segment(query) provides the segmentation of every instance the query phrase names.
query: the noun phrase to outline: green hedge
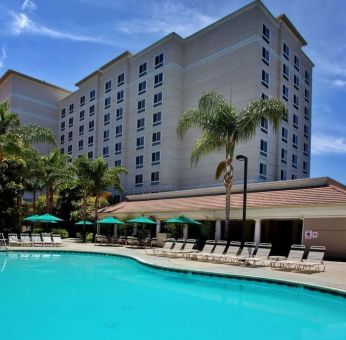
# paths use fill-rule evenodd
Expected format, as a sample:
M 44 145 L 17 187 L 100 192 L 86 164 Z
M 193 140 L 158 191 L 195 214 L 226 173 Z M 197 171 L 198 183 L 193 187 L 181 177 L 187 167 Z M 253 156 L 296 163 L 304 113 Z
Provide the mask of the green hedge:
M 68 238 L 69 236 L 69 234 L 67 230 L 62 228 L 55 228 L 57 229 L 52 229 L 51 232 L 53 234 L 58 234 L 60 235 L 62 239 Z

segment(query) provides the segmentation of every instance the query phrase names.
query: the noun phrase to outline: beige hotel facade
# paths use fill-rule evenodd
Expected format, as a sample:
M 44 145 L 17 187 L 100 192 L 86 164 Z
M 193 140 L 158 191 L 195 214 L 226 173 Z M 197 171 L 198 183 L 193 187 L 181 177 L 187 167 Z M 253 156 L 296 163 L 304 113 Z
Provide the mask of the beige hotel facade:
M 185 140 L 179 140 L 176 131 L 177 123 L 183 111 L 196 105 L 200 96 L 209 89 L 221 93 L 239 109 L 243 108 L 252 100 L 263 97 L 277 97 L 287 104 L 289 115 L 277 132 L 273 133 L 267 121 L 263 121 L 255 138 L 246 144 L 239 145 L 235 152 L 249 157 L 249 170 L 248 177 L 250 182 L 271 181 L 310 177 L 311 88 L 313 64 L 302 49 L 307 43 L 286 16 L 274 17 L 260 1 L 255 1 L 185 39 L 176 34 L 172 33 L 136 54 L 125 52 L 76 83 L 78 89 L 73 93 L 42 82 L 23 91 L 33 107 L 26 110 L 18 110 L 18 97 L 13 101 L 14 95 L 5 86 L 16 73 L 10 70 L 0 80 L 0 100 L 10 98 L 11 108 L 23 117 L 34 111 L 43 118 L 30 118 L 36 123 L 51 127 L 56 132 L 59 149 L 75 158 L 83 154 L 93 158 L 103 156 L 110 165 L 122 165 L 128 169 L 128 175 L 124 177 L 123 184 L 126 194 L 134 194 L 218 186 L 223 184 L 214 180 L 215 165 L 224 157 L 220 152 L 208 156 L 195 167 L 191 167 L 190 156 L 193 145 L 199 135 L 198 130 L 191 130 Z M 242 182 L 243 164 L 235 162 L 235 183 Z M 42 110 L 34 105 L 42 105 Z

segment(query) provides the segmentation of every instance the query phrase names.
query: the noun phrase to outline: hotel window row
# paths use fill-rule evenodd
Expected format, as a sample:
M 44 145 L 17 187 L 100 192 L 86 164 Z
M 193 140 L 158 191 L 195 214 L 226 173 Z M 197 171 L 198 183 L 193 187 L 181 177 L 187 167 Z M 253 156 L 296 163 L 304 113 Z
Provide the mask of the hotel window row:
M 160 180 L 160 176 L 159 171 L 154 171 L 156 172 L 152 172 L 150 176 L 151 185 L 158 185 Z M 143 174 L 139 174 L 135 175 L 135 187 L 142 187 L 143 185 Z
M 154 57 L 154 69 L 157 69 L 163 66 L 164 64 L 164 55 L 165 54 L 161 53 Z M 144 62 L 138 66 L 138 76 L 141 77 L 147 74 L 148 68 L 148 62 Z

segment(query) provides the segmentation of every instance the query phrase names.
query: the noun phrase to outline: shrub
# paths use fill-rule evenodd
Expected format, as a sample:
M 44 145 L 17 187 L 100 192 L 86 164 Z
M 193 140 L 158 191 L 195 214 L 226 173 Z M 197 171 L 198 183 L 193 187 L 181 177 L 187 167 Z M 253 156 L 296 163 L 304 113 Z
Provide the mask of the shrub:
M 34 227 L 32 233 L 36 233 L 40 234 L 45 232 L 45 229 L 41 227 Z
M 58 234 L 60 235 L 62 239 L 68 238 L 69 236 L 69 234 L 67 230 L 62 228 L 55 228 L 57 229 L 52 229 L 51 232 L 53 234 Z
M 93 233 L 87 233 L 86 236 L 86 242 L 93 242 Z

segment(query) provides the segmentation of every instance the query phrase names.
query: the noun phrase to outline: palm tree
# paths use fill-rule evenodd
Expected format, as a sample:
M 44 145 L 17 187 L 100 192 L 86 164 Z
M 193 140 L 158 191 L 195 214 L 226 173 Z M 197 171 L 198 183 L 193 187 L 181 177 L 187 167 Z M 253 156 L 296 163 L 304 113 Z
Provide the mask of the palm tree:
M 225 215 L 225 237 L 229 239 L 230 209 L 230 204 L 233 174 L 233 168 L 232 164 L 234 156 L 234 151 L 237 144 L 248 141 L 256 135 L 257 128 L 259 127 L 263 118 L 267 119 L 272 125 L 274 131 L 276 131 L 282 120 L 287 114 L 287 108 L 279 99 L 261 99 L 250 102 L 245 109 L 238 111 L 232 104 L 227 102 L 223 96 L 212 91 L 203 94 L 199 100 L 197 107 L 189 109 L 184 112 L 178 123 L 177 130 L 178 134 L 182 139 L 190 128 L 200 128 L 202 135 L 196 142 L 192 150 L 191 159 L 192 165 L 196 165 L 200 159 L 212 152 L 220 151 L 224 152 L 225 158 L 218 164 L 216 169 L 215 178 L 219 179 L 222 173 L 226 192 Z

